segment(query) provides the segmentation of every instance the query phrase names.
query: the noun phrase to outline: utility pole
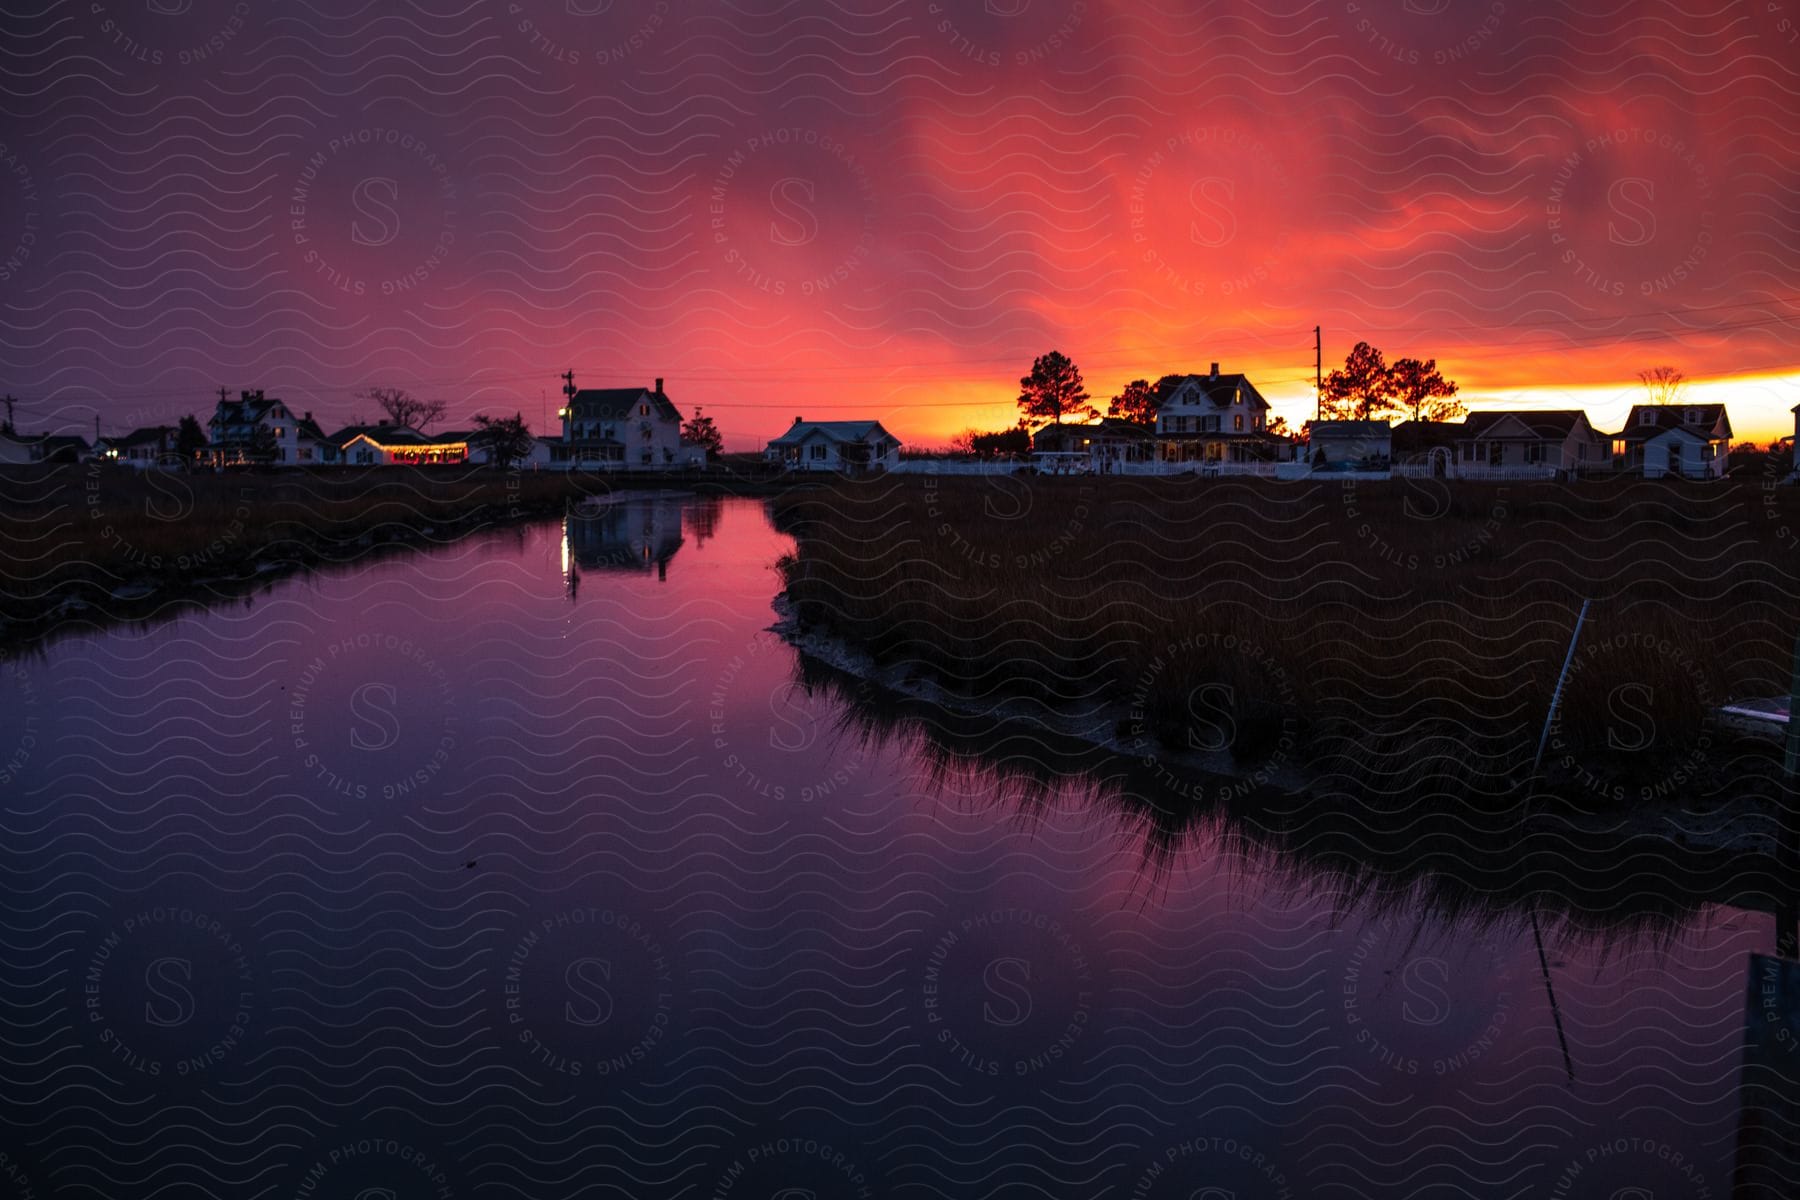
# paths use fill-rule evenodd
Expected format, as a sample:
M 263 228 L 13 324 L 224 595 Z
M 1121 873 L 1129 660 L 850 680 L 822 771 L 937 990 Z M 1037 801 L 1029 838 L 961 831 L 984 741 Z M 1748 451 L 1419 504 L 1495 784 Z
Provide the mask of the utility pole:
M 1315 402 L 1315 423 L 1322 418 L 1322 326 L 1315 326 L 1315 381 L 1316 385 Z

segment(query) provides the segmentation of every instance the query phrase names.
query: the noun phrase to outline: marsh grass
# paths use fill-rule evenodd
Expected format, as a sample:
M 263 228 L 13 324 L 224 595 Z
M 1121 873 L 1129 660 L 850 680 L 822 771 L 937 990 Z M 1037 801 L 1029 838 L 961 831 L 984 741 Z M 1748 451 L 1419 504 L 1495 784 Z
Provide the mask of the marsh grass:
M 1423 784 L 1505 794 L 1530 767 L 1582 600 L 1593 601 L 1544 760 L 1547 775 L 1608 804 L 1657 790 L 1703 796 L 1728 764 L 1755 752 L 1722 734 L 1711 715 L 1731 697 L 1786 693 L 1800 613 L 1800 490 L 1745 483 L 1448 484 L 1432 480 L 1335 483 L 1209 480 L 889 477 L 774 500 L 777 521 L 798 543 L 783 571 L 799 618 L 860 646 L 881 663 L 936 680 L 968 699 L 1014 697 L 1065 708 L 1108 704 L 1139 732 L 1170 751 L 1224 747 L 1248 764 L 1284 754 L 1304 755 L 1311 769 L 1416 794 Z

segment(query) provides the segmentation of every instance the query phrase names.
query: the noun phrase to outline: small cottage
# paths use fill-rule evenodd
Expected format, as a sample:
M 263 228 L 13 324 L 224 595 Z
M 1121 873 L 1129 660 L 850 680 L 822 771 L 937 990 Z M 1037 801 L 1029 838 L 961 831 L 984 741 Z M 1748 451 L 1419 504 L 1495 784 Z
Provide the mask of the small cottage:
M 764 458 L 789 470 L 834 472 L 860 474 L 890 469 L 897 464 L 900 442 L 884 429 L 878 421 L 839 421 L 811 422 L 798 417 L 784 434 L 768 443 Z

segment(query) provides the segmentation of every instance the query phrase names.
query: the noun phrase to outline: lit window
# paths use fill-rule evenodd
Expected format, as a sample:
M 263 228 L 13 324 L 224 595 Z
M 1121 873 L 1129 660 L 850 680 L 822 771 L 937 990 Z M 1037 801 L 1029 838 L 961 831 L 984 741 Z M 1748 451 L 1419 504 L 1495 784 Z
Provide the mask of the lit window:
M 1242 431 L 1244 428 L 1244 418 L 1242 414 L 1238 414 L 1234 416 L 1234 431 Z

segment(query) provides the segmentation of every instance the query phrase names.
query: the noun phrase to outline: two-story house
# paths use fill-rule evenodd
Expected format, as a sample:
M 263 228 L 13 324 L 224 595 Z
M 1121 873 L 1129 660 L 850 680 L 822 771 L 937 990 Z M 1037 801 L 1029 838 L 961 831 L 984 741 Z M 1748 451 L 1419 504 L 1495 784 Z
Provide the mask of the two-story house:
M 564 376 L 566 405 L 559 411 L 563 432 L 560 445 L 552 448 L 553 465 L 580 470 L 663 470 L 685 464 L 681 434 L 682 416 L 663 391 L 663 379 L 657 378 L 653 388 L 575 389 L 572 373 Z
M 1243 374 L 1220 374 L 1217 362 L 1212 364 L 1209 374 L 1180 376 L 1166 381 L 1158 394 L 1156 433 L 1160 461 L 1209 463 L 1262 461 L 1276 458 L 1285 441 L 1266 432 L 1270 405 Z
M 1623 428 L 1611 438 L 1615 466 L 1624 471 L 1641 471 L 1646 478 L 1677 476 L 1699 479 L 1722 478 L 1726 471 L 1732 430 L 1724 404 L 1665 404 L 1632 406 Z

